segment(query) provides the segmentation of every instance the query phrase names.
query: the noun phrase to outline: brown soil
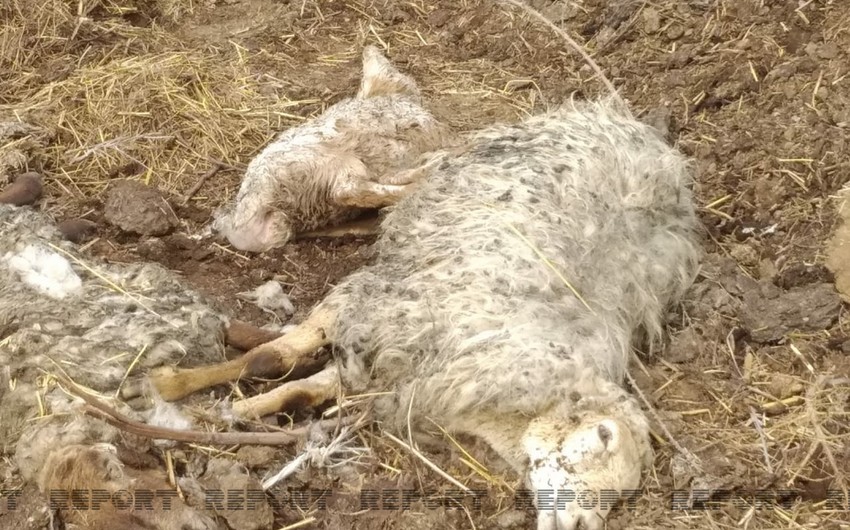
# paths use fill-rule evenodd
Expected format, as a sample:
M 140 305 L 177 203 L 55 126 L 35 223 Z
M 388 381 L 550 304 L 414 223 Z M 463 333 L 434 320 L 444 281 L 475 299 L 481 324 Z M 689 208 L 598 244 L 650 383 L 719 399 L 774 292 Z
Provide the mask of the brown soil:
M 815 385 L 819 375 L 850 376 L 850 343 L 843 306 L 830 286 L 833 279 L 823 266 L 823 244 L 836 225 L 835 204 L 830 200 L 850 179 L 847 139 L 850 126 L 850 3 L 838 1 L 682 1 L 587 0 L 575 3 L 538 0 L 530 2 L 583 41 L 638 114 L 650 112 L 667 126 L 672 140 L 694 161 L 707 256 L 703 273 L 671 326 L 671 343 L 661 357 L 646 356 L 631 372 L 675 439 L 703 462 L 702 472 L 683 465 L 656 422 L 657 458 L 635 510 L 613 515 L 608 528 L 732 528 L 814 527 L 846 528 L 846 513 L 825 511 L 826 491 L 844 484 L 837 473 L 850 473 L 846 394 Z M 252 75 L 262 78 L 265 92 L 294 102 L 289 117 L 266 121 L 266 130 L 247 132 L 235 148 L 220 153 L 226 166 L 184 207 L 181 197 L 212 164 L 208 159 L 167 178 L 130 163 L 88 178 L 97 182 L 115 178 L 144 178 L 166 191 L 181 226 L 162 239 L 128 235 L 108 225 L 103 218 L 104 186 L 69 185 L 50 148 L 35 149 L 32 163 L 49 178 L 43 207 L 60 217 L 81 216 L 99 223 L 90 251 L 114 261 L 154 260 L 180 273 L 227 314 L 262 325 L 269 316 L 233 296 L 275 277 L 283 282 L 297 308 L 296 321 L 339 280 L 368 260 L 370 238 L 294 242 L 284 249 L 259 256 L 244 256 L 223 245 L 188 237 L 201 231 L 215 208 L 236 192 L 242 166 L 278 128 L 312 115 L 357 89 L 360 45 L 380 39 L 389 45 L 390 58 L 417 79 L 434 113 L 461 131 L 500 121 L 513 121 L 569 98 L 603 94 L 588 68 L 548 29 L 491 0 L 412 2 L 397 0 L 279 2 L 275 0 L 211 1 L 175 16 L 175 1 L 123 2 L 139 8 L 123 16 L 97 9 L 88 16 L 142 28 L 164 23 L 163 31 L 187 49 L 210 54 L 227 64 L 237 57 Z M 527 528 L 534 516 L 514 508 L 510 489 L 489 483 L 460 463 L 456 450 L 428 454 L 454 477 L 489 492 L 481 510 L 426 509 L 361 511 L 360 497 L 336 492 L 328 511 L 303 511 L 286 504 L 276 510 L 275 529 L 315 516 L 308 528 Z M 800 489 L 790 510 L 755 510 L 729 504 L 714 511 L 671 511 L 668 497 L 673 488 Z M 363 488 L 450 488 L 446 482 L 375 432 L 369 439 L 378 463 L 362 470 Z M 117 34 L 95 36 L 87 62 L 122 43 L 127 54 L 148 52 L 145 43 Z M 286 484 L 294 488 L 338 488 L 322 471 L 305 471 Z M 46 60 L 32 63 L 43 84 L 73 74 L 73 62 L 59 66 Z M 811 422 L 817 420 L 834 440 L 827 451 L 815 442 Z M 275 468 L 293 452 L 281 449 L 262 469 Z M 167 40 L 149 45 L 160 52 L 175 44 Z M 15 94 L 4 94 L 0 102 L 17 103 Z M 751 419 L 765 423 L 761 433 Z

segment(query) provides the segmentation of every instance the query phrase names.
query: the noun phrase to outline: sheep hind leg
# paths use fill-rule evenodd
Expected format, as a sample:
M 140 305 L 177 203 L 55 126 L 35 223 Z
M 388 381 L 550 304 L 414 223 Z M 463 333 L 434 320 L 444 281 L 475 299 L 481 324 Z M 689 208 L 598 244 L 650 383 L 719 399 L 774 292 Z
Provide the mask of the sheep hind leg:
M 330 342 L 325 331 L 334 324 L 335 317 L 329 310 L 319 309 L 310 314 L 306 320 L 290 332 L 272 341 L 256 347 L 240 357 L 229 361 L 195 368 L 181 369 L 170 367 L 163 367 L 152 371 L 149 376 L 149 380 L 162 399 L 169 401 L 178 400 L 195 392 L 212 386 L 237 380 L 242 377 L 256 377 L 275 378 L 284 374 L 297 375 L 293 372 L 302 372 L 317 368 L 327 361 L 327 357 L 316 352 Z
M 233 411 L 238 418 L 245 419 L 264 416 L 284 410 L 293 411 L 309 407 L 315 407 L 335 398 L 340 393 L 339 376 L 336 365 L 332 365 L 319 372 L 304 379 L 287 382 L 268 392 L 251 397 L 233 404 Z

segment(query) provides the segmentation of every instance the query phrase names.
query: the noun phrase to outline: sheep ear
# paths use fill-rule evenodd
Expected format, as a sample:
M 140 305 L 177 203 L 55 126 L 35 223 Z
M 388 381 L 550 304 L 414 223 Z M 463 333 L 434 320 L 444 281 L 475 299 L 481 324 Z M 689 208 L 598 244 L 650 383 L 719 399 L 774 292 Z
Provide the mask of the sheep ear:
M 613 436 L 609 428 L 605 424 L 600 424 L 597 428 L 598 433 L 600 440 L 606 448 L 608 444 Z
M 608 420 L 606 420 L 597 425 L 597 434 L 604 447 L 609 450 L 615 450 L 619 443 L 620 433 L 620 428 L 616 422 Z
M 363 51 L 363 70 L 360 90 L 357 97 L 361 99 L 396 94 L 418 97 L 420 93 L 415 81 L 410 77 L 398 71 L 376 47 L 370 45 L 365 47 Z

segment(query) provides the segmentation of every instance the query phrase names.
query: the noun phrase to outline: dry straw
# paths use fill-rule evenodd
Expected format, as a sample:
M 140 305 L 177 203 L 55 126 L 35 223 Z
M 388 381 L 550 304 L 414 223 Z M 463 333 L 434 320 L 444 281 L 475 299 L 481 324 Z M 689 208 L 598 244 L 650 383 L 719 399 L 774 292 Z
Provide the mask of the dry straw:
M 173 193 L 186 193 L 204 173 L 217 165 L 229 170 L 244 164 L 275 132 L 303 120 L 298 107 L 315 101 L 290 100 L 269 89 L 276 81 L 249 65 L 255 57 L 233 47 L 224 50 L 189 48 L 158 26 L 135 27 L 120 17 L 137 11 L 131 4 L 81 0 L 79 4 L 61 0 L 15 0 L 10 7 L 0 8 L 0 119 L 22 119 L 54 132 L 55 138 L 38 158 L 56 195 L 75 200 L 99 194 L 112 177 L 136 177 Z M 171 1 L 170 13 L 179 13 L 187 3 Z

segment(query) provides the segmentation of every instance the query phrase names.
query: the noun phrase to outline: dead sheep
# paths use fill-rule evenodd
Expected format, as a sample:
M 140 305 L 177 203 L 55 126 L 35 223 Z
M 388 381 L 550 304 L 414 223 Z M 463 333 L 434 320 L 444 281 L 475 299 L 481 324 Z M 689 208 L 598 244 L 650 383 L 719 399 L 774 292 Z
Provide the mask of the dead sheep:
M 66 376 L 90 391 L 112 398 L 133 372 L 188 359 L 210 362 L 223 358 L 225 318 L 210 308 L 203 297 L 182 285 L 172 273 L 154 264 L 109 264 L 82 254 L 76 246 L 66 241 L 50 218 L 29 208 L 0 204 L 0 407 L 0 441 L 14 453 L 14 463 L 24 482 L 37 485 L 47 498 L 49 491 L 80 489 L 113 492 L 125 489 L 169 489 L 164 471 L 138 470 L 123 466 L 117 450 L 127 440 L 116 428 L 80 413 L 80 401 L 55 384 L 53 376 Z M 59 510 L 67 528 L 103 529 L 210 530 L 224 528 L 214 518 L 175 499 L 170 510 L 132 511 L 98 510 Z M 135 420 L 158 426 L 186 429 L 193 423 L 172 405 L 159 400 L 135 410 L 117 400 L 115 406 Z
M 197 390 L 245 376 L 274 377 L 322 346 L 331 345 L 342 353 L 337 364 L 307 379 L 286 383 L 269 392 L 234 404 L 235 413 L 247 416 L 264 415 L 295 404 L 320 403 L 336 396 L 339 377 L 349 392 L 388 392 L 375 403 L 375 416 L 396 433 L 424 432 L 431 417 L 450 432 L 477 435 L 513 466 L 532 490 L 632 490 L 652 458 L 647 418 L 635 398 L 623 386 L 629 353 L 637 335 L 654 341 L 662 334 L 664 310 L 681 298 L 695 277 L 700 255 L 689 164 L 655 129 L 638 122 L 619 106 L 605 101 L 570 105 L 518 124 L 494 126 L 470 136 L 464 148 L 435 154 L 416 191 L 400 200 L 386 216 L 376 247 L 376 260 L 341 282 L 298 328 L 232 362 L 192 369 L 162 368 L 151 373 L 151 381 L 164 399 L 176 400 Z M 572 500 L 562 510 L 539 509 L 538 530 L 601 529 L 609 509 L 601 505 L 585 511 Z
M 363 70 L 360 89 L 356 96 L 342 101 L 330 107 L 321 115 L 299 126 L 285 131 L 250 162 L 235 200 L 217 213 L 213 225 L 214 230 L 226 237 L 234 247 L 243 251 L 262 252 L 281 246 L 298 235 L 341 224 L 353 219 L 368 209 L 377 209 L 394 203 L 409 190 L 417 175 L 406 170 L 413 166 L 419 156 L 447 145 L 451 135 L 422 105 L 420 91 L 412 78 L 399 72 L 374 46 L 366 46 L 363 52 Z

